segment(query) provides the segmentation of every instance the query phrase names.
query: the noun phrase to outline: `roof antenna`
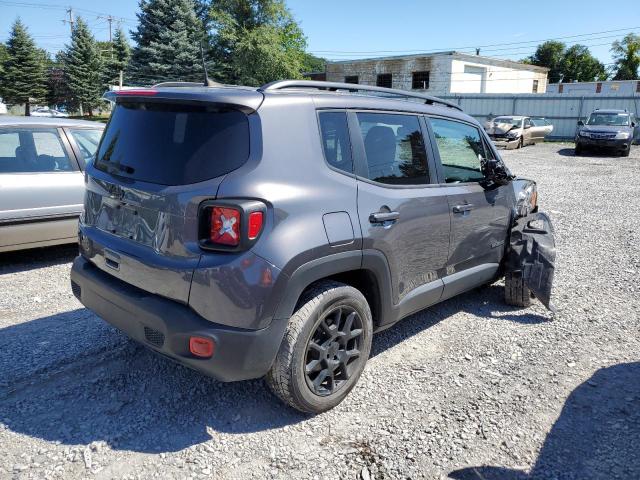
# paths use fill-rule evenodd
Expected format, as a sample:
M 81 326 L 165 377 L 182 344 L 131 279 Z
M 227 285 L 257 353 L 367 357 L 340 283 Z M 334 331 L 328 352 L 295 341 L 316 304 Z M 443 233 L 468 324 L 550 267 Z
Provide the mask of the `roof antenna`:
M 201 58 L 204 74 L 204 86 L 212 87 L 213 86 L 219 86 L 222 85 L 209 79 L 205 62 L 204 53 L 203 49 L 202 42 L 200 42 L 200 48 Z

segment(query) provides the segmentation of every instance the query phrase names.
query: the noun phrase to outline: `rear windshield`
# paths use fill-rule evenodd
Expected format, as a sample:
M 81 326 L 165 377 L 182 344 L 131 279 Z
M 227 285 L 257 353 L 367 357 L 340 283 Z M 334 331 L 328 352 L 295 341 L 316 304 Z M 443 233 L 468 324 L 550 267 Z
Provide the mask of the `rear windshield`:
M 248 120 L 245 114 L 236 110 L 221 110 L 212 106 L 127 102 L 116 105 L 99 147 L 95 162 L 96 168 L 114 175 L 162 185 L 179 185 L 200 182 L 225 174 L 238 168 L 247 161 L 249 154 L 249 131 Z

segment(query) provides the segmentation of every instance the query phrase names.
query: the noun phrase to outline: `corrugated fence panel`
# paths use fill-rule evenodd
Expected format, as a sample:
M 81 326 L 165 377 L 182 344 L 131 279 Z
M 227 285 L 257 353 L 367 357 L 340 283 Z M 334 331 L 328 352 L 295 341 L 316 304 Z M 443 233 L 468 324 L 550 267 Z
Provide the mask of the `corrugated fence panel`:
M 573 139 L 576 133 L 578 120 L 583 119 L 596 109 L 623 109 L 640 114 L 640 96 L 603 95 L 597 94 L 581 97 L 556 94 L 460 94 L 443 96 L 442 98 L 456 102 L 469 114 L 481 122 L 498 115 L 520 115 L 545 117 L 553 123 L 555 129 L 549 138 L 564 139 Z

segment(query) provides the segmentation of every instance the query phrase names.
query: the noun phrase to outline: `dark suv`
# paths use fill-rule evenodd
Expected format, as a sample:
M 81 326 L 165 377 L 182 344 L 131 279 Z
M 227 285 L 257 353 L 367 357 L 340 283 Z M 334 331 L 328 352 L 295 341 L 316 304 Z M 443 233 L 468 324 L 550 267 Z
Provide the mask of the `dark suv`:
M 611 150 L 615 150 L 624 156 L 629 156 L 631 148 L 638 126 L 633 114 L 631 114 L 626 110 L 611 110 L 597 109 L 590 114 L 586 122 L 579 121 L 578 124 L 579 129 L 575 141 L 575 153 L 578 155 L 589 149 L 600 148 L 605 148 Z
M 280 398 L 301 411 L 320 412 L 336 406 L 355 385 L 370 353 L 372 334 L 424 308 L 500 277 L 514 220 L 536 209 L 535 182 L 512 179 L 480 125 L 453 104 L 421 94 L 361 85 L 303 81 L 281 81 L 258 88 L 159 85 L 150 89 L 122 91 L 112 96 L 116 104 L 93 163 L 87 167 L 85 211 L 79 226 L 80 256 L 73 262 L 71 288 L 83 304 L 133 338 L 164 355 L 221 380 L 230 381 L 263 377 Z M 532 298 L 520 275 L 507 274 L 507 300 L 526 307 Z

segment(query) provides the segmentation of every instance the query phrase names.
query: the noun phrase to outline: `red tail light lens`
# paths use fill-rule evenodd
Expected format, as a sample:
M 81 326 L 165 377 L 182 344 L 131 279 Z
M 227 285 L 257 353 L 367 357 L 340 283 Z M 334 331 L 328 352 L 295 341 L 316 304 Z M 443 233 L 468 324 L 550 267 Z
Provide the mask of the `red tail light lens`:
M 214 243 L 231 246 L 237 246 L 240 242 L 240 233 L 241 215 L 239 210 L 226 207 L 214 207 L 211 209 L 210 228 L 210 240 Z
M 262 211 L 257 211 L 249 213 L 248 226 L 248 236 L 249 240 L 253 240 L 257 238 L 262 230 L 264 216 Z

